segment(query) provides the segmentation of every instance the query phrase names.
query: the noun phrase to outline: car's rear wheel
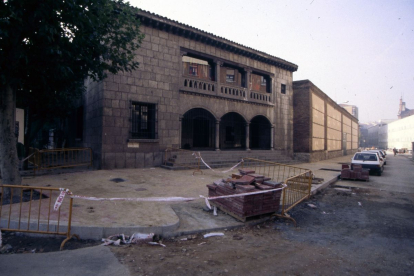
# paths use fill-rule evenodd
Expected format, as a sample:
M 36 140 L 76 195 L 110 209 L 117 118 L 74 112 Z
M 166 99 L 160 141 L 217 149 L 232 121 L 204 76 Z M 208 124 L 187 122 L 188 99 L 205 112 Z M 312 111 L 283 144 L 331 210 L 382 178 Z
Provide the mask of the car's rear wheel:
M 377 173 L 378 176 L 381 176 L 382 172 L 380 169 Z

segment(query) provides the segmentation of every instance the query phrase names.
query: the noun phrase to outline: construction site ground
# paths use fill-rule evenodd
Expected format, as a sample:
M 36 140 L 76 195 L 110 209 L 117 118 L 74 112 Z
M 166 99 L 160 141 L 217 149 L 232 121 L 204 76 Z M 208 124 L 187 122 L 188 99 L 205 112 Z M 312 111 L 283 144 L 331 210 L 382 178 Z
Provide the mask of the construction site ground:
M 189 202 L 148 202 L 126 201 L 94 201 L 75 198 L 73 204 L 72 233 L 77 234 L 83 239 L 98 239 L 119 233 L 131 234 L 135 232 L 154 233 L 164 236 L 173 236 L 243 226 L 243 223 L 228 215 L 213 216 L 213 213 L 204 211 L 206 204 L 200 195 L 207 196 L 209 191 L 206 186 L 216 180 L 229 177 L 233 173 L 238 172 L 238 167 L 229 172 L 223 173 L 226 168 L 211 170 L 203 170 L 203 174 L 197 173 L 193 174 L 193 170 L 166 170 L 158 167 L 156 168 L 74 171 L 70 168 L 57 171 L 44 171 L 41 175 L 35 176 L 30 174 L 23 177 L 23 184 L 32 186 L 66 188 L 74 194 L 88 197 L 111 198 L 185 197 L 195 199 Z M 324 179 L 323 183 L 312 185 L 312 192 L 336 180 L 342 163 L 350 161 L 351 155 L 320 162 L 299 164 L 294 166 L 311 169 L 316 177 Z M 65 199 L 61 209 L 62 217 L 67 216 L 67 209 L 68 199 Z M 252 223 L 264 221 L 260 217 L 257 221 L 253 219 Z
M 10 239 L 21 243 L 15 247 L 25 248 L 19 252 L 27 254 L 0 255 L 0 265 L 5 275 L 140 275 L 252 275 L 253 273 L 263 275 L 330 275 L 334 274 L 365 275 L 410 275 L 414 266 L 414 240 L 413 236 L 414 202 L 414 163 L 409 156 L 389 156 L 387 166 L 382 176 L 370 176 L 370 182 L 337 180 L 338 169 L 343 161 L 348 161 L 349 157 L 302 165 L 313 170 L 317 177 L 325 177 L 325 183 L 313 188 L 314 195 L 308 200 L 295 207 L 289 214 L 298 221 L 298 228 L 286 220 L 274 218 L 260 224 L 240 225 L 236 227 L 225 227 L 219 230 L 224 236 L 205 238 L 201 235 L 212 230 L 206 228 L 195 231 L 196 219 L 190 219 L 192 223 L 182 220 L 182 212 L 175 210 L 180 222 L 179 228 L 192 229 L 193 234 L 161 239 L 165 247 L 149 244 L 104 247 L 96 246 L 75 250 L 67 250 L 80 245 L 85 246 L 95 245 L 92 241 L 69 241 L 64 251 L 38 254 L 34 254 L 42 251 L 40 239 L 44 243 L 50 240 L 35 238 L 26 240 L 17 236 Z M 190 213 L 207 215 L 202 219 L 227 221 L 230 226 L 235 224 L 232 218 L 220 212 L 217 217 L 201 210 L 203 202 L 178 203 L 185 210 L 193 210 Z M 322 189 L 331 175 L 333 184 Z M 205 183 L 201 183 L 199 189 L 205 193 Z M 133 213 L 132 209 L 126 209 L 124 213 Z M 62 174 L 62 178 L 67 178 L 69 174 Z M 199 208 L 190 206 L 199 203 Z M 206 178 L 207 174 L 195 178 Z M 212 175 L 213 180 L 219 175 Z M 59 248 L 59 242 L 54 247 Z M 106 175 L 112 179 L 113 175 Z

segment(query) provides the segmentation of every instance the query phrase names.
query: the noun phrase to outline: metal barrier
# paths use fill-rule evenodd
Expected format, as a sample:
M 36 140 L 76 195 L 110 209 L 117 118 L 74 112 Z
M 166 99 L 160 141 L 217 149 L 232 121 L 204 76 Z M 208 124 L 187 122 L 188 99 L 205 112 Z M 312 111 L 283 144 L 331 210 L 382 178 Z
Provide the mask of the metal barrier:
M 62 250 L 66 242 L 73 237 L 80 238 L 75 234 L 71 235 L 71 226 L 73 199 L 71 198 L 67 201 L 55 212 L 53 208 L 54 202 L 52 198 L 56 199 L 61 193 L 60 188 L 38 187 L 11 185 L 0 185 L 1 189 L 0 202 L 0 227 L 1 231 L 8 231 L 29 233 L 57 235 L 66 236 L 59 249 Z M 10 189 L 10 196 L 5 197 L 5 189 Z
M 165 151 L 164 156 L 164 165 L 168 165 L 171 164 L 190 169 L 194 169 L 193 174 L 197 172 L 203 174 L 202 170 L 200 168 L 200 158 L 196 158 L 193 151 L 186 150 L 182 149 L 171 148 L 167 148 Z M 180 163 L 178 158 L 178 162 L 177 160 L 177 154 L 181 154 L 180 155 L 181 158 L 185 158 L 187 162 L 185 163 Z
M 42 170 L 62 168 L 66 168 L 80 166 L 92 166 L 93 157 L 91 148 L 72 148 L 50 149 L 39 150 L 34 148 L 30 148 L 29 153 L 29 163 L 33 165 L 34 175 L 37 170 Z
M 313 174 L 311 170 L 273 162 L 249 158 L 244 158 L 244 161 L 242 165 L 243 168 L 249 168 L 255 170 L 256 173 L 265 175 L 266 176 L 272 178 L 273 181 L 282 182 L 288 186 L 283 190 L 281 206 L 281 214 L 274 214 L 276 216 L 288 219 L 294 222 L 296 227 L 296 221 L 287 214 L 287 212 L 310 196 Z

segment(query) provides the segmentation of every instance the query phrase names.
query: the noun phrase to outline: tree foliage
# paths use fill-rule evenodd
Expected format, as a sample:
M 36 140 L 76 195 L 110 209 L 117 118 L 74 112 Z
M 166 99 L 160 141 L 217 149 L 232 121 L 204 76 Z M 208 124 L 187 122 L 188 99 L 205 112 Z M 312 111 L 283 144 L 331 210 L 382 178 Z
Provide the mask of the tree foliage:
M 33 105 L 40 111 L 47 113 L 51 116 L 67 110 L 68 104 L 78 97 L 83 90 L 83 82 L 85 78 L 89 77 L 97 81 L 105 78 L 107 72 L 114 73 L 121 71 L 130 71 L 136 69 L 139 64 L 134 58 L 134 53 L 139 47 L 143 38 L 139 28 L 139 22 L 136 16 L 136 9 L 121 0 L 2 0 L 0 4 L 0 117 L 0 131 L 4 134 L 0 141 L 0 168 L 3 175 L 14 175 L 17 168 L 10 168 L 9 164 L 16 164 L 13 159 L 15 149 L 13 112 L 16 106 L 16 97 L 20 98 L 24 103 Z
M 44 0 L 40 1 L 26 0 L 10 0 L 1 4 L 0 11 L 0 80 L 2 86 L 8 85 L 28 93 L 47 94 L 70 93 L 67 88 L 72 88 L 78 86 L 73 82 L 79 82 L 88 76 L 96 80 L 104 79 L 106 72 L 116 73 L 120 71 L 129 71 L 138 67 L 138 62 L 134 61 L 134 51 L 138 49 L 143 37 L 139 30 L 139 23 L 135 16 L 135 9 L 122 1 L 100 0 Z

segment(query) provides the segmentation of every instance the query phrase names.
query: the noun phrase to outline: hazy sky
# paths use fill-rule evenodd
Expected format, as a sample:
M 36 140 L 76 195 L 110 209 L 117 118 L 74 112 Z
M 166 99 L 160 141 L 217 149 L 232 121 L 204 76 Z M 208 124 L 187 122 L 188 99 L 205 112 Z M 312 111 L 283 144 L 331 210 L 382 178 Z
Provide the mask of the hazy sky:
M 339 104 L 346 102 L 358 106 L 360 123 L 384 119 L 396 119 L 399 105 L 399 100 L 402 95 L 408 109 L 414 109 L 414 0 L 401 1 L 397 0 L 283 0 L 263 1 L 241 0 L 237 1 L 223 0 L 210 0 L 200 1 L 178 0 L 161 1 L 157 0 L 130 0 L 131 5 L 200 29 L 297 64 L 300 69 L 292 74 L 294 80 L 308 79 Z

